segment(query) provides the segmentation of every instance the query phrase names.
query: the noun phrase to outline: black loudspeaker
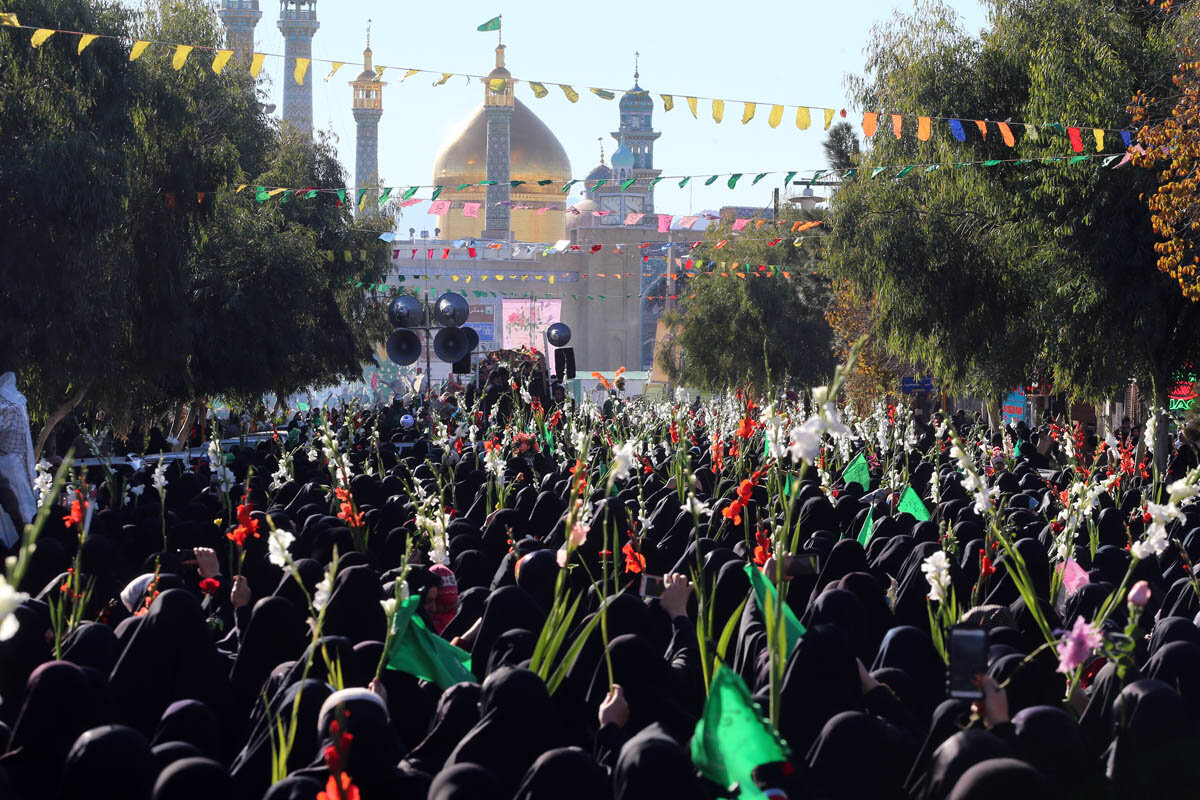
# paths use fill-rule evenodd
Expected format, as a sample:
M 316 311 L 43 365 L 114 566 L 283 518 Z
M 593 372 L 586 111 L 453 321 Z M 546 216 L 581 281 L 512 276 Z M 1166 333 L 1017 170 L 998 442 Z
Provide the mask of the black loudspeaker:
M 576 368 L 573 348 L 569 347 L 564 347 L 554 350 L 555 375 L 558 380 L 568 379 L 572 379 L 576 377 Z
M 408 328 L 420 326 L 423 320 L 423 307 L 419 300 L 411 295 L 402 295 L 393 300 L 389 306 L 388 315 L 390 323 L 396 328 Z
M 569 344 L 571 337 L 571 330 L 565 323 L 557 322 L 548 327 L 546 334 L 549 344 L 555 347 L 564 347 Z
M 467 335 L 460 328 L 444 328 L 439 330 L 434 338 L 433 345 L 434 352 L 440 360 L 453 363 L 458 361 L 470 354 L 470 347 Z
M 389 336 L 386 343 L 386 349 L 389 360 L 398 365 L 403 366 L 413 364 L 419 359 L 421 352 L 421 344 L 418 336 L 415 332 L 405 329 L 396 329 Z
M 469 350 L 468 353 L 459 360 L 453 363 L 451 367 L 451 372 L 455 374 L 469 374 L 471 371 L 471 353 Z
M 433 307 L 433 316 L 437 323 L 443 326 L 452 327 L 462 326 L 466 321 L 469 315 L 469 304 L 465 297 L 456 293 L 448 292 L 439 296 Z
M 477 349 L 480 341 L 478 333 L 474 328 L 468 327 L 464 327 L 460 330 L 466 335 L 468 342 L 470 351 L 472 352 Z

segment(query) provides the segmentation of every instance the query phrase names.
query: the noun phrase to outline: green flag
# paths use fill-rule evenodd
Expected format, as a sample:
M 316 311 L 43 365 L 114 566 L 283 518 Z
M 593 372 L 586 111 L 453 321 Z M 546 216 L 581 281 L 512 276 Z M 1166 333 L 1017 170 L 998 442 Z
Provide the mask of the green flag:
M 873 534 L 873 506 L 869 506 L 868 515 L 858 535 L 857 541 L 865 548 L 868 544 Z
M 387 657 L 387 668 L 406 672 L 434 683 L 444 690 L 459 682 L 474 682 L 476 678 L 470 670 L 470 657 L 468 653 L 452 645 L 430 631 L 416 612 L 423 599 L 418 595 L 413 595 L 398 605 L 392 622 L 393 637 Z
M 755 565 L 747 564 L 744 568 L 748 575 L 755 595 L 755 601 L 762 613 L 766 616 L 768 607 L 774 609 L 775 599 L 775 589 Z M 806 632 L 806 628 L 799 620 L 789 606 L 785 602 L 783 606 L 785 631 L 787 642 L 787 651 L 789 655 Z
M 902 513 L 906 512 L 910 514 L 919 521 L 927 521 L 931 519 L 928 509 L 913 488 L 910 486 L 905 488 L 898 505 L 898 510 Z
M 862 488 L 864 492 L 868 491 L 870 486 L 870 473 L 869 466 L 864 454 L 860 452 L 851 462 L 843 472 L 842 477 L 843 484 L 858 483 Z
M 484 32 L 501 30 L 501 16 L 497 16 L 482 24 L 477 27 L 477 31 Z
M 764 764 L 786 761 L 789 755 L 788 747 L 763 717 L 742 680 L 733 670 L 721 665 L 713 678 L 701 720 L 697 723 L 691 743 L 691 758 L 698 771 L 708 779 L 728 789 L 737 784 L 740 798 L 765 798 L 764 793 L 755 786 L 752 777 L 753 769 Z

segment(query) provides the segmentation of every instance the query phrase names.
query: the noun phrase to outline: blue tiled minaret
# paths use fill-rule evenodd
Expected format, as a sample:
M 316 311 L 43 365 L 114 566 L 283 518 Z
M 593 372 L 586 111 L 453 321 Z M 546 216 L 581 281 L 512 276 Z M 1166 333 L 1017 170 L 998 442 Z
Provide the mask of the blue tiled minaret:
M 350 85 L 353 89 L 352 113 L 356 121 L 356 146 L 355 179 L 356 189 L 366 187 L 368 191 L 364 198 L 364 210 L 371 214 L 377 211 L 378 185 L 378 125 L 382 115 L 382 87 L 386 85 L 374 70 L 370 45 L 370 32 L 368 27 L 366 48 L 364 52 L 364 69 Z
M 234 50 L 235 58 L 243 59 L 253 52 L 254 44 L 254 32 L 257 22 L 263 17 L 259 5 L 259 0 L 222 0 L 217 12 L 226 31 L 226 46 Z
M 297 58 L 312 58 L 312 40 L 319 26 L 315 8 L 316 0 L 280 0 L 280 16 L 277 25 L 285 40 L 285 69 L 282 77 L 284 88 L 282 116 L 284 122 L 311 136 L 313 125 L 312 92 L 312 69 L 311 64 L 302 85 L 293 79 Z
M 487 122 L 486 168 L 487 180 L 493 182 L 486 187 L 486 224 L 482 234 L 484 238 L 507 240 L 511 238 L 511 209 L 508 204 L 511 198 L 510 171 L 510 125 L 515 103 L 511 75 L 504 65 L 504 44 L 496 47 L 496 66 L 488 76 L 485 86 L 485 114 Z

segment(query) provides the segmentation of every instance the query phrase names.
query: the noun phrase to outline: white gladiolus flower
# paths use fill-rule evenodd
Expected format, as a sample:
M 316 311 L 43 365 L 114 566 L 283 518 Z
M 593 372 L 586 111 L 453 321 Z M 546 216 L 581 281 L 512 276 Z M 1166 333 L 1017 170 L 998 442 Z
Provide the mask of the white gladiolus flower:
M 1157 434 L 1157 426 L 1159 410 L 1152 407 L 1150 416 L 1145 425 L 1144 433 L 1142 440 L 1148 452 L 1152 455 L 1155 453 Z
M 164 492 L 168 484 L 165 474 L 167 467 L 167 460 L 160 457 L 152 474 L 152 483 L 154 487 L 160 494 Z
M 16 591 L 16 588 L 10 585 L 4 575 L 0 573 L 0 641 L 5 641 L 11 638 L 18 631 L 19 621 L 13 613 L 15 609 L 29 598 L 28 594 Z
M 689 492 L 687 501 L 686 510 L 690 513 L 696 515 L 708 514 L 710 510 L 708 504 L 698 499 L 695 494 Z
M 612 472 L 610 482 L 622 479 L 628 476 L 634 465 L 634 450 L 636 443 L 632 440 L 628 440 L 615 446 L 613 450 Z
M 288 551 L 295 538 L 294 534 L 284 529 L 276 529 L 271 531 L 268 546 L 268 558 L 271 563 L 284 568 L 288 560 Z
M 1169 503 L 1173 505 L 1181 505 L 1187 500 L 1200 494 L 1200 487 L 1195 483 L 1190 483 L 1188 478 L 1184 478 L 1176 481 L 1168 485 L 1167 488 L 1169 495 Z
M 1131 554 L 1139 560 L 1159 555 L 1166 551 L 1169 543 L 1169 538 L 1164 526 L 1152 524 L 1148 530 L 1144 538 L 1131 546 Z
M 397 605 L 397 601 L 395 597 L 391 597 L 381 601 L 381 605 L 386 616 L 389 621 L 394 617 Z
M 939 550 L 927 558 L 922 564 L 921 569 L 930 587 L 928 596 L 932 601 L 943 602 L 947 599 L 951 581 L 949 559 L 944 551 Z
M 33 485 L 34 491 L 37 499 L 37 503 L 40 507 L 44 503 L 53 485 L 54 478 L 53 474 L 50 470 L 51 465 L 49 461 L 43 459 L 38 461 L 36 465 L 36 475 Z
M 328 603 L 331 591 L 332 576 L 327 568 L 324 578 L 316 585 L 312 602 L 315 610 L 319 613 Z

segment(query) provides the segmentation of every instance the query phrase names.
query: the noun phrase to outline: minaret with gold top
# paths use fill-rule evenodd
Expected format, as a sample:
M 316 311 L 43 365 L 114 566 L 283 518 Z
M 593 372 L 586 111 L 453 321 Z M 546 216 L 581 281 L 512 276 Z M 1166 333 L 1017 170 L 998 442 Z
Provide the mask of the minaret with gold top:
M 489 73 L 485 86 L 484 112 L 486 120 L 486 172 L 488 184 L 485 195 L 485 227 L 482 233 L 483 238 L 506 240 L 512 239 L 511 228 L 510 126 L 515 104 L 513 84 L 510 73 L 505 67 L 504 46 L 501 42 L 496 49 L 496 67 Z
M 370 23 L 368 22 L 366 47 L 364 51 L 364 69 L 349 85 L 353 88 L 352 112 L 356 122 L 356 145 L 355 182 L 356 188 L 368 188 L 364 197 L 363 208 L 371 213 L 377 212 L 378 182 L 378 127 L 382 114 L 382 89 L 385 85 L 373 67 L 370 45 Z

